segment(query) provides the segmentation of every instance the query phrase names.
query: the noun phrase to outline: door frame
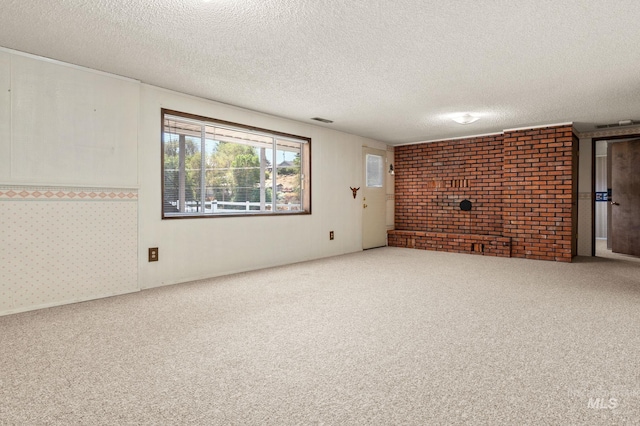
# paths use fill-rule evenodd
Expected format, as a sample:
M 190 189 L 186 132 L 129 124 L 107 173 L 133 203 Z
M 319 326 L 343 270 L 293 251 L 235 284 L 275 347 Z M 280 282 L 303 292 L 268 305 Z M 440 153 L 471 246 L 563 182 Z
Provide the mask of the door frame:
M 363 145 L 362 148 L 362 157 L 361 161 L 362 165 L 362 196 L 361 223 L 362 229 L 361 246 L 363 250 L 386 246 L 387 242 L 386 213 L 386 200 L 388 185 L 387 177 L 388 165 L 387 150 L 380 148 Z M 370 210 L 365 213 L 366 198 L 368 194 L 367 185 L 367 169 L 366 162 L 367 150 L 372 151 L 371 154 L 381 156 L 383 161 L 382 174 L 382 186 L 380 189 L 383 194 L 381 209 L 377 214 L 381 214 L 384 220 L 384 230 L 385 242 L 381 245 L 376 245 L 365 248 L 365 234 L 367 231 L 365 228 L 365 215 L 369 214 Z
M 592 210 L 591 219 L 591 256 L 596 256 L 596 203 L 595 197 L 596 179 L 596 142 L 601 141 L 611 141 L 625 139 L 635 139 L 640 138 L 640 129 L 638 129 L 638 133 L 634 133 L 622 135 L 593 137 L 592 140 L 591 170 L 591 212 Z

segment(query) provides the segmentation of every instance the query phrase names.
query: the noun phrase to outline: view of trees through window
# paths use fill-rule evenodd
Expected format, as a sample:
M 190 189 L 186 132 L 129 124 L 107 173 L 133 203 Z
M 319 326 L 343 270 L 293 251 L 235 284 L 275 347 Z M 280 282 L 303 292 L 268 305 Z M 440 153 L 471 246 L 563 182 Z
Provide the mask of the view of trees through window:
M 165 113 L 163 117 L 163 217 L 191 215 L 204 215 L 308 212 L 308 197 L 305 186 L 307 179 L 309 140 L 301 138 L 286 137 L 261 131 L 250 130 L 239 127 Z

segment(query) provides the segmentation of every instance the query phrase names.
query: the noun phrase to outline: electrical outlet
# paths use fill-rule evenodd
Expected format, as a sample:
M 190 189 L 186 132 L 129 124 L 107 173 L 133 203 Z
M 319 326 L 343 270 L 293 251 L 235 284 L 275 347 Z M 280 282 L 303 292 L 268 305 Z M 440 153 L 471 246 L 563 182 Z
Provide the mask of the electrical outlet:
M 149 248 L 148 251 L 148 260 L 149 262 L 153 262 L 158 261 L 158 250 L 160 250 L 156 247 L 154 248 Z
M 334 231 L 330 231 L 329 236 L 330 240 L 334 240 Z

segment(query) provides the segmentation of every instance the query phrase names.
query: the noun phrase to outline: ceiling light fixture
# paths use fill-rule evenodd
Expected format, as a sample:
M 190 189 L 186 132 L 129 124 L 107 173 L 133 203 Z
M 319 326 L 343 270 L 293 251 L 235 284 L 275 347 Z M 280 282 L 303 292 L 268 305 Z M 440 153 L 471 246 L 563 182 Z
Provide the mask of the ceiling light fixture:
M 451 119 L 456 122 L 463 125 L 470 124 L 476 121 L 480 118 L 478 115 L 467 113 L 463 113 L 465 114 L 460 114 L 452 116 Z

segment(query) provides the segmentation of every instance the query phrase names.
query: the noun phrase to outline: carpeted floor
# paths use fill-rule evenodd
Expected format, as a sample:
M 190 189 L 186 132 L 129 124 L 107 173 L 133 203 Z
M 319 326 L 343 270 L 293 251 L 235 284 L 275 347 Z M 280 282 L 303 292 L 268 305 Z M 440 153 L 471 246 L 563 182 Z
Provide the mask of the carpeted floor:
M 640 264 L 613 259 L 579 258 L 573 264 L 452 254 L 395 248 L 383 248 L 332 258 L 141 292 L 133 294 L 9 316 L 0 317 L 0 425 L 233 424 L 287 425 L 292 424 L 492 424 L 525 425 L 640 424 Z
M 617 253 L 614 253 L 611 249 L 607 249 L 607 239 L 596 239 L 596 256 L 598 257 L 619 260 L 619 261 L 634 262 L 640 264 L 640 257 Z

